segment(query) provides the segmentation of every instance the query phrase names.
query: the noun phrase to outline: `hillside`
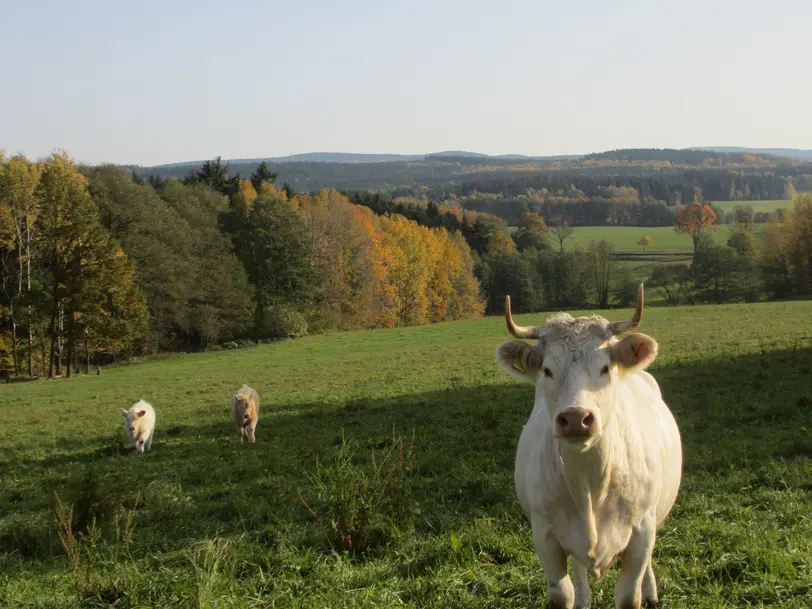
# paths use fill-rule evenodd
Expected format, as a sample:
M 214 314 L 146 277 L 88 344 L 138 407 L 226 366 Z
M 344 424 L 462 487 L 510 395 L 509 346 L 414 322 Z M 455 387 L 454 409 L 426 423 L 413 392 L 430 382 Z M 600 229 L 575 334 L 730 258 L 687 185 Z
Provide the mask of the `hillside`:
M 766 154 L 789 158 L 801 161 L 807 161 L 812 160 L 812 149 L 780 148 L 761 148 L 743 147 L 721 146 L 713 146 L 709 147 L 698 147 L 690 148 L 690 150 L 701 150 L 725 153 L 738 153 L 761 154 Z
M 533 550 L 530 529 L 514 495 L 513 465 L 518 437 L 532 407 L 533 389 L 509 378 L 494 362 L 494 348 L 509 337 L 500 316 L 478 321 L 311 337 L 255 348 L 183 356 L 106 369 L 102 376 L 0 386 L 0 473 L 0 604 L 4 607 L 240 607 L 244 609 L 310 607 L 544 607 L 545 580 Z M 812 330 L 807 302 L 647 309 L 641 329 L 660 343 L 660 356 L 651 369 L 679 423 L 685 449 L 684 478 L 677 506 L 659 532 L 654 559 L 665 605 L 698 609 L 754 605 L 783 609 L 808 608 L 808 574 L 812 568 L 810 481 L 809 336 Z M 394 477 L 386 497 L 403 511 L 386 521 L 372 502 L 372 519 L 344 520 L 354 488 L 368 501 L 360 476 L 370 477 L 372 454 L 382 468 L 394 434 L 404 438 L 404 477 Z M 256 444 L 240 444 L 232 434 L 228 406 L 232 392 L 245 381 L 263 396 Z M 120 411 L 142 397 L 158 412 L 152 451 L 136 456 L 126 444 Z M 65 508 L 73 504 L 74 553 L 66 555 L 54 517 L 62 512 L 48 491 L 56 492 Z M 354 555 L 328 543 L 331 522 L 351 527 Z M 593 588 L 599 607 L 611 607 L 617 568 Z M 94 539 L 77 536 L 95 517 L 98 534 Z M 519 316 L 521 324 L 539 323 L 546 315 Z M 355 453 L 340 452 L 345 441 L 356 447 Z M 631 314 L 612 310 L 612 320 Z
M 681 182 L 707 187 L 704 183 L 696 184 L 698 172 L 715 172 L 711 181 L 726 182 L 725 187 L 705 194 L 715 200 L 725 200 L 729 197 L 747 199 L 778 199 L 784 187 L 758 191 L 762 173 L 767 181 L 792 175 L 801 180 L 804 175 L 812 174 L 812 163 L 803 166 L 789 159 L 766 154 L 759 155 L 683 150 L 640 149 L 636 150 L 617 150 L 583 156 L 529 157 L 518 155 L 491 156 L 461 151 L 448 151 L 423 155 L 374 155 L 335 153 L 313 153 L 268 159 L 236 159 L 227 161 L 230 175 L 250 176 L 261 160 L 265 160 L 279 175 L 278 184 L 287 183 L 296 190 L 311 192 L 326 188 L 342 190 L 374 190 L 402 196 L 430 189 L 428 194 L 441 201 L 448 193 L 469 194 L 472 189 L 485 193 L 523 194 L 527 188 L 554 190 L 561 181 L 567 186 L 588 177 L 597 184 L 632 185 L 630 179 L 648 178 L 654 187 L 665 179 L 672 182 L 677 176 Z M 201 167 L 202 161 L 147 167 L 127 167 L 143 178 L 184 178 Z M 507 192 L 482 184 L 488 182 L 514 181 L 529 184 L 516 192 Z M 740 188 L 728 185 L 731 180 L 748 180 L 754 183 L 738 194 Z

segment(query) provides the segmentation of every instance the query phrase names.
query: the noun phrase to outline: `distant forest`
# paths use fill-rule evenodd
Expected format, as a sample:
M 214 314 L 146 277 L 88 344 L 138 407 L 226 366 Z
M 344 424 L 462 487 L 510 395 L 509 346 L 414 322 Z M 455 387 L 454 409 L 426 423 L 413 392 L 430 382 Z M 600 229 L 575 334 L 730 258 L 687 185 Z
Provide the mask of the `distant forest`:
M 666 226 L 673 223 L 675 206 L 679 203 L 732 201 L 788 200 L 791 192 L 812 190 L 812 162 L 771 155 L 742 152 L 723 153 L 704 150 L 631 149 L 609 151 L 576 158 L 550 158 L 492 157 L 462 153 L 445 153 L 407 160 L 374 162 L 283 162 L 273 166 L 279 182 L 294 192 L 316 193 L 326 187 L 348 193 L 368 192 L 398 199 L 456 205 L 465 210 L 492 214 L 515 226 L 524 212 L 531 211 L 547 217 L 562 216 L 573 226 L 626 225 L 643 226 Z M 185 179 L 201 168 L 193 163 L 145 168 L 129 168 L 137 178 L 159 184 L 170 177 Z M 241 161 L 224 164 L 230 177 L 250 175 L 258 166 L 257 161 Z M 756 217 L 756 223 L 780 219 L 779 215 L 759 213 Z M 730 221 L 720 208 L 715 208 L 718 224 Z

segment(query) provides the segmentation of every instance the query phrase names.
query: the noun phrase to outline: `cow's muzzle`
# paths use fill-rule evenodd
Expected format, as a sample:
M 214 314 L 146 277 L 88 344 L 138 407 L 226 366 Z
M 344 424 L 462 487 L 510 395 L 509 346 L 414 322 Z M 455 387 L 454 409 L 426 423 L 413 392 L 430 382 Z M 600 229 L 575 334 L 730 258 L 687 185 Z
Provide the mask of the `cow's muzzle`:
M 555 418 L 555 431 L 557 436 L 565 438 L 588 438 L 596 434 L 598 430 L 598 426 L 597 417 L 594 412 L 588 409 L 579 407 L 570 407 L 557 414 Z

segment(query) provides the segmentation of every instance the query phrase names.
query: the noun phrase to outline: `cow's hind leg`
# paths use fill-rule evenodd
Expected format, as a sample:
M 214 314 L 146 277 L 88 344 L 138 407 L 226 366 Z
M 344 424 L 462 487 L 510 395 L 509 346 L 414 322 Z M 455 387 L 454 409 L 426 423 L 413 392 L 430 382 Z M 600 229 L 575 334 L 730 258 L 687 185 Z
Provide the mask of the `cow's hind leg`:
M 533 520 L 531 524 L 534 545 L 538 559 L 546 577 L 548 606 L 551 609 L 573 609 L 574 593 L 573 586 L 567 571 L 567 558 L 558 541 L 545 523 Z
M 642 603 L 644 607 L 653 607 L 657 605 L 659 601 L 658 596 L 656 579 L 652 567 L 651 561 L 650 559 L 643 578 L 642 587 Z
M 588 577 L 587 568 L 573 558 L 574 583 L 575 593 L 575 609 L 589 609 L 592 605 L 592 597 Z
M 655 539 L 656 525 L 653 518 L 647 518 L 640 526 L 640 528 L 633 531 L 628 545 L 623 554 L 615 590 L 615 603 L 616 609 L 640 609 L 642 605 L 642 586 L 646 572 L 650 565 Z
M 145 450 L 150 450 L 152 445 L 154 433 L 154 428 L 153 430 L 150 434 L 145 444 Z

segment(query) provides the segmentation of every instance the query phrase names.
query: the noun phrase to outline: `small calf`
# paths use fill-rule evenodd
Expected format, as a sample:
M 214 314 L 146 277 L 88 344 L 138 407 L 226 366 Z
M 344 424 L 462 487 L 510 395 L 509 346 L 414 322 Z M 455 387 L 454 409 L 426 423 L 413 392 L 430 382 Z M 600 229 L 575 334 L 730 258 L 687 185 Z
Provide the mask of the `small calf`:
M 258 415 L 260 400 L 256 391 L 244 384 L 241 388 L 236 391 L 231 401 L 231 410 L 232 418 L 235 428 L 239 435 L 241 441 L 247 440 L 250 444 L 255 442 L 255 430 L 258 420 Z
M 152 444 L 156 417 L 155 412 L 152 406 L 143 400 L 140 400 L 128 410 L 121 409 L 121 413 L 125 420 L 125 430 L 131 440 L 133 447 L 137 453 L 142 453 L 146 450 L 150 450 Z

